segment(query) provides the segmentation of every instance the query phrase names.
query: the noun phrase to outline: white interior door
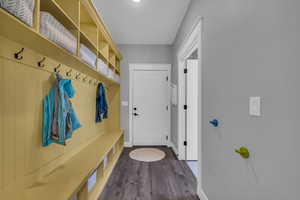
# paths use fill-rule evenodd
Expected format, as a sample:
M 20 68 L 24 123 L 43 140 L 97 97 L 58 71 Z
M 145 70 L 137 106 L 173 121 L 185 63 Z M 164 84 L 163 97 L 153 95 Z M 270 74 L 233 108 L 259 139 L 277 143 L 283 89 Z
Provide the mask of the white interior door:
M 132 121 L 133 145 L 166 145 L 169 134 L 170 128 L 170 107 L 169 109 L 170 100 L 169 75 L 169 71 L 142 70 L 134 70 L 132 79 L 132 114 L 133 112 Z
M 187 104 L 186 121 L 186 139 L 187 143 L 186 150 L 186 159 L 189 160 L 198 160 L 198 60 L 187 60 L 187 68 L 188 70 L 186 78 L 186 100 Z

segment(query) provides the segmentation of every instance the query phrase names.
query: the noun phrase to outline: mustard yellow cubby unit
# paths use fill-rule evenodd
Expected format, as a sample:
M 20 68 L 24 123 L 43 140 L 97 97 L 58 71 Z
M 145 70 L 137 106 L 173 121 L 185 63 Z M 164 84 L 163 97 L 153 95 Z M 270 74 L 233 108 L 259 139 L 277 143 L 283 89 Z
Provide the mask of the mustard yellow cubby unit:
M 0 104 L 0 200 L 67 200 L 75 196 L 80 200 L 96 200 L 101 193 L 124 147 L 124 139 L 123 132 L 120 128 L 120 85 L 116 82 L 103 75 L 80 59 L 79 54 L 80 43 L 84 44 L 89 48 L 118 74 L 120 74 L 120 64 L 122 57 L 93 5 L 90 0 L 35 0 L 33 27 L 29 27 L 0 7 L 0 89 L 1 93 Z M 72 80 L 76 93 L 72 102 L 82 126 L 64 146 L 53 144 L 47 147 L 42 147 L 43 100 L 55 82 L 54 71 L 58 72 L 64 77 Z M 39 33 L 40 15 L 41 10 L 49 12 L 77 38 L 77 53 L 73 55 L 66 50 Z M 95 123 L 96 97 L 96 89 L 99 82 L 105 83 L 109 108 L 109 118 L 100 123 Z M 88 191 L 87 184 L 88 178 L 97 170 L 97 181 L 92 190 Z M 109 161 L 104 167 L 104 157 Z

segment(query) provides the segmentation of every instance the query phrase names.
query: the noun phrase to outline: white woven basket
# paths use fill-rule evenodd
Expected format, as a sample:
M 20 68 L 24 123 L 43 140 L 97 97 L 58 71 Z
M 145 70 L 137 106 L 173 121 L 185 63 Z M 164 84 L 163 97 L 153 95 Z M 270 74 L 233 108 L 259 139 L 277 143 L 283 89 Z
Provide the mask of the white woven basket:
M 0 0 L 0 7 L 4 9 L 22 21 L 28 25 L 32 27 L 33 25 L 33 15 L 35 4 L 35 0 Z
M 50 40 L 56 43 L 70 52 L 74 54 L 76 54 L 77 46 L 77 40 L 75 36 L 51 15 L 50 13 L 46 12 L 41 12 L 40 25 L 40 30 L 41 34 L 42 34 Z

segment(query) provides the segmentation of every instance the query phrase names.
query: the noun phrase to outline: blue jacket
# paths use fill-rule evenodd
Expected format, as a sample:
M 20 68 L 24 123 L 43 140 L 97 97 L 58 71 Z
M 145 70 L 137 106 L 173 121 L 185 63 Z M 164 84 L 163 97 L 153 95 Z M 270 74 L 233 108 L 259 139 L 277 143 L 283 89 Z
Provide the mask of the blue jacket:
M 103 119 L 108 118 L 108 107 L 106 99 L 105 89 L 103 84 L 99 82 L 97 90 L 96 103 L 96 121 L 97 123 L 102 121 L 102 116 L 103 114 Z
M 64 79 L 59 75 L 57 75 L 57 82 L 55 86 L 50 91 L 49 95 L 45 97 L 44 102 L 44 112 L 43 129 L 43 133 L 42 142 L 43 146 L 47 146 L 54 143 L 65 145 L 65 140 L 71 138 L 73 131 L 74 131 L 81 127 L 81 125 L 77 117 L 71 102 L 69 99 L 74 97 L 75 93 L 71 80 Z M 52 126 L 53 122 L 57 124 L 57 130 L 54 131 Z M 58 138 L 56 139 L 53 138 L 53 132 L 57 132 Z M 55 113 L 55 103 L 57 103 L 57 110 Z

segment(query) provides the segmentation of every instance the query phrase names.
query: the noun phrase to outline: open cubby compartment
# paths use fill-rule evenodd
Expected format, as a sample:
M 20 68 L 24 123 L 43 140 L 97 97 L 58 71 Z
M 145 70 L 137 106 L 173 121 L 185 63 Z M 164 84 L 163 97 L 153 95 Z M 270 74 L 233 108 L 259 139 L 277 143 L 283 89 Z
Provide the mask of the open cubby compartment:
M 79 50 L 78 55 L 80 58 L 80 47 L 81 49 L 80 45 L 82 44 L 84 45 L 97 56 L 98 54 L 97 48 L 86 36 L 86 35 L 81 32 L 78 34 L 80 34 L 79 45 Z M 97 68 L 97 63 L 95 67 Z
M 99 62 L 101 62 L 105 63 L 107 65 L 108 64 L 107 59 L 107 58 L 103 56 L 103 54 L 98 51 L 97 53 Z M 100 61 L 100 60 L 101 60 L 102 61 Z M 99 67 L 99 66 L 98 65 L 98 67 Z
M 81 38 L 83 38 L 89 42 L 93 47 L 93 48 L 97 50 L 97 49 L 98 43 L 97 45 L 98 39 L 98 30 L 97 26 L 95 22 L 81 1 L 80 3 L 80 26 Z
M 60 4 L 53 0 L 40 0 L 40 11 L 44 11 L 48 12 L 52 15 L 62 24 L 69 30 L 77 30 L 78 28 L 78 22 L 74 21 L 73 18 L 74 17 L 76 18 L 76 15 L 77 15 L 78 18 L 78 11 L 77 14 L 73 13 L 75 16 L 72 17 L 67 13 L 70 12 L 70 11 L 66 12 L 63 8 L 66 6 L 62 7 L 61 8 Z M 80 6 L 73 2 L 68 6 L 72 7 L 76 7 L 77 6 L 75 5 Z M 74 1 L 72 0 L 59 0 L 60 2 L 67 1 Z M 72 9 L 71 8 L 69 8 L 70 10 Z M 77 9 L 75 8 L 74 8 L 73 9 Z M 77 38 L 77 33 L 76 36 Z
M 41 15 L 41 12 L 47 12 L 50 14 L 61 24 L 76 38 L 78 44 L 78 38 L 79 32 L 78 27 L 73 21 L 62 9 L 55 1 L 51 0 L 40 0 L 40 10 L 39 15 Z M 77 50 L 75 51 L 78 51 L 78 46 L 77 44 Z M 56 45 L 60 46 L 57 42 Z M 41 20 L 41 18 L 39 21 L 40 24 Z M 41 30 L 40 26 L 39 29 L 40 30 Z
M 115 145 L 115 151 L 116 153 L 120 151 L 121 150 L 120 141 L 121 138 L 120 138 Z
M 97 55 L 97 46 L 88 38 L 90 37 L 86 37 L 88 36 L 82 32 L 80 32 L 80 43 L 84 44 L 86 46 Z
M 90 172 L 82 183 L 77 191 L 75 191 L 70 200 L 96 200 L 99 196 L 104 188 L 106 184 L 119 157 L 122 151 L 123 147 L 123 140 L 124 138 L 122 134 L 116 141 L 115 139 L 113 143 L 107 150 L 108 154 L 107 152 L 104 156 L 100 156 L 98 162 L 93 168 L 91 172 Z M 114 153 L 113 149 L 115 145 L 115 151 Z M 107 137 L 109 137 L 108 134 Z
M 114 69 L 116 65 L 116 56 L 113 50 L 111 49 L 110 48 L 109 55 L 109 62 Z
M 100 57 L 107 63 L 109 60 L 109 45 L 103 34 L 99 28 L 98 31 L 98 45 L 99 57 Z
M 115 152 L 114 152 L 113 148 L 109 151 L 108 156 L 108 166 L 113 160 L 114 156 Z
M 38 21 L 39 1 L 41 0 L 33 0 L 21 1 L 13 0 L 15 1 L 9 0 L 1 0 L 0 3 L 0 10 L 5 12 L 16 19 L 30 29 L 38 30 Z M 7 27 L 3 27 L 1 28 L 5 28 Z
M 87 196 L 88 196 L 85 200 L 94 200 L 98 199 L 108 180 L 111 174 L 113 169 L 116 164 L 119 157 L 121 153 L 122 147 L 119 148 L 120 141 L 122 137 L 121 137 L 114 144 L 117 148 L 115 153 L 112 153 L 112 148 L 110 151 L 107 155 L 107 164 L 105 164 L 105 160 L 103 160 L 97 168 L 97 182 L 95 186 L 92 191 L 88 192 Z
M 122 151 L 124 146 L 124 136 L 121 136 L 119 140 L 118 141 L 116 146 L 117 146 L 118 151 Z
M 55 3 L 60 7 L 65 14 L 67 16 L 71 19 L 76 26 L 80 25 L 79 24 L 79 0 L 51 0 Z M 40 0 L 43 1 L 45 0 Z
M 108 167 L 109 161 L 108 155 L 105 155 L 103 159 L 103 168 L 104 170 Z
M 106 60 L 103 59 L 102 56 L 98 55 L 98 62 L 97 71 L 103 75 L 103 76 L 107 77 L 108 75 L 108 71 L 109 67 L 108 66 Z
M 113 79 L 115 82 L 120 83 L 120 71 L 119 70 L 115 68 Z
M 103 180 L 104 174 L 104 165 L 103 160 L 99 165 L 97 169 L 97 181 L 100 182 L 101 182 L 102 178 Z
M 108 68 L 108 65 L 107 58 L 103 56 L 103 55 L 102 53 L 98 51 L 98 64 L 97 68 L 100 73 L 104 75 L 107 75 L 108 71 L 107 73 L 107 69 L 105 73 L 104 74 L 102 69 L 101 71 L 100 68 L 101 66 L 103 70 L 104 66 L 103 65 L 107 66 Z
M 87 181 L 88 193 L 89 193 L 93 190 L 96 185 L 98 181 L 98 174 L 97 176 L 98 172 L 98 169 L 95 169 L 89 177 Z

